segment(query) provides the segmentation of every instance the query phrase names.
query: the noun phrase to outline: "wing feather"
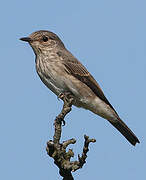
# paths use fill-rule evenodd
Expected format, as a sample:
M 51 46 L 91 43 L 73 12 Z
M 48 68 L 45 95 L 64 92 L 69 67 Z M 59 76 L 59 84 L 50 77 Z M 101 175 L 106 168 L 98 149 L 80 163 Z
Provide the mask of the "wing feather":
M 99 85 L 93 77 L 83 65 L 68 51 L 66 53 L 62 53 L 61 51 L 58 53 L 62 59 L 63 63 L 67 70 L 67 72 L 79 80 L 84 83 L 93 91 L 96 96 L 97 96 L 107 104 L 116 112 L 112 105 L 109 102 L 105 96 L 102 90 Z M 60 54 L 61 53 L 63 54 Z

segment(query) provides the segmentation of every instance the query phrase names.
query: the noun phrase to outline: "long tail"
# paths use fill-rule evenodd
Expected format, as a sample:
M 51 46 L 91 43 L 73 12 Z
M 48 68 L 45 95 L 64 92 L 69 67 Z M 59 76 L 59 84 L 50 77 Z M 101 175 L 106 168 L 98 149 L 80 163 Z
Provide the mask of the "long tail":
M 128 127 L 119 117 L 116 122 L 115 120 L 113 123 L 113 121 L 109 121 L 117 130 L 121 132 L 121 133 L 131 144 L 135 146 L 137 144 L 135 143 L 140 143 L 140 142 L 136 136 Z

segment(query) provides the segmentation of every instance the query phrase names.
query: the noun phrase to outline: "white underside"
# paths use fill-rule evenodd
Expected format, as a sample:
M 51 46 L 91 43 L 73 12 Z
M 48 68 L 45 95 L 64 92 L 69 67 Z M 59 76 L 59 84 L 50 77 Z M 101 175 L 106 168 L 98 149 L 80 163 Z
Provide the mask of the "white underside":
M 91 93 L 89 93 L 88 89 L 84 89 L 85 91 L 87 90 L 86 96 L 84 96 L 80 93 L 79 92 L 76 88 L 71 81 L 67 80 L 63 83 L 62 84 L 61 79 L 58 83 L 57 81 L 57 85 L 60 85 L 60 87 L 57 87 L 56 85 L 56 81 L 54 82 L 50 79 L 47 78 L 45 79 L 47 87 L 58 96 L 59 94 L 64 92 L 66 89 L 66 91 L 70 91 L 74 94 L 76 98 L 75 99 L 74 105 L 78 107 L 81 107 L 87 109 L 100 116 L 108 120 L 112 120 L 116 119 L 116 115 L 112 108 L 101 100 L 101 99 L 96 96 L 94 96 L 94 99 L 89 97 L 93 94 Z M 70 88 L 65 87 L 66 83 Z

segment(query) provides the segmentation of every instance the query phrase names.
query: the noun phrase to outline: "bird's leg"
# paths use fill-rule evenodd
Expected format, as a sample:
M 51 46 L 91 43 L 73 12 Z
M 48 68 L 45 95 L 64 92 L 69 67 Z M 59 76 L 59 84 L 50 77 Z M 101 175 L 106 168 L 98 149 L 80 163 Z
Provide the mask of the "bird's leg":
M 58 98 L 62 99 L 64 102 L 63 108 L 60 114 L 56 117 L 56 121 L 63 122 L 63 125 L 65 125 L 65 120 L 64 119 L 67 114 L 71 111 L 71 107 L 74 99 L 72 94 L 68 92 L 63 92 L 65 93 L 60 93 L 58 96 Z

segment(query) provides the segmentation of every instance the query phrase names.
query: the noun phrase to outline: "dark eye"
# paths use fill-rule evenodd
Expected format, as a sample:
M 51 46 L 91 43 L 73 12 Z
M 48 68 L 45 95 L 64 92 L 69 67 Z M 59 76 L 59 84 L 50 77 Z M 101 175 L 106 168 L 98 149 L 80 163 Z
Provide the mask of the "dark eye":
M 48 41 L 48 37 L 44 36 L 42 37 L 44 38 L 42 38 L 44 42 L 47 42 Z

